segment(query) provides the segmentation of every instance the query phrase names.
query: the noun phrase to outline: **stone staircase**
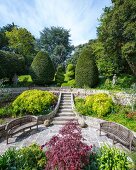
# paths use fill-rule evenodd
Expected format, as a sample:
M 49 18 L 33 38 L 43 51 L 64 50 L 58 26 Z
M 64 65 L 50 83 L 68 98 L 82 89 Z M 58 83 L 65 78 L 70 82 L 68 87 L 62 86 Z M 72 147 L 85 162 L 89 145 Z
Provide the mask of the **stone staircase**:
M 71 93 L 62 93 L 60 103 L 59 109 L 57 113 L 56 117 L 54 117 L 52 123 L 55 125 L 63 125 L 68 121 L 72 119 L 73 120 L 77 120 L 76 117 L 77 116 L 73 113 L 72 109 L 71 100 Z

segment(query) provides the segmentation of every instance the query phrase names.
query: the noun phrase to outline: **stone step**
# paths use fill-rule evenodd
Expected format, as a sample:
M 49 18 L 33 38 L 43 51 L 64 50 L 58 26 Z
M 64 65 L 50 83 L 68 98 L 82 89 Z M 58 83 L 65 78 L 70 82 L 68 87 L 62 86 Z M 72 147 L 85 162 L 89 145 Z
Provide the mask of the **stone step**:
M 60 121 L 56 120 L 58 121 L 55 120 L 51 122 L 55 125 L 64 125 L 68 122 L 71 120 L 67 121 Z M 76 118 L 75 121 L 76 122 L 77 122 Z
M 74 116 L 76 115 L 72 112 L 59 112 L 58 111 L 57 116 Z
M 71 97 L 71 94 L 69 95 L 70 94 L 64 95 L 62 93 L 61 97 Z
M 61 101 L 67 101 L 71 102 L 71 99 L 61 99 Z
M 62 101 L 61 100 L 60 105 L 71 105 L 71 101 Z
M 62 109 L 72 109 L 72 106 L 70 105 L 60 105 L 59 108 Z
M 71 93 L 63 93 L 60 95 L 67 95 L 71 96 Z
M 57 116 L 56 118 L 55 116 L 53 120 L 64 121 L 75 120 L 77 118 L 74 116 Z
M 62 109 L 59 109 L 58 112 L 72 112 L 72 108 L 70 109 L 66 109 L 68 108 L 64 109 L 66 108 Z
M 61 100 L 67 100 L 67 99 L 71 100 L 71 97 L 61 97 Z
M 71 106 L 71 103 L 66 103 L 62 102 L 64 103 L 60 103 L 59 107 L 60 105 L 60 107 L 63 106 Z

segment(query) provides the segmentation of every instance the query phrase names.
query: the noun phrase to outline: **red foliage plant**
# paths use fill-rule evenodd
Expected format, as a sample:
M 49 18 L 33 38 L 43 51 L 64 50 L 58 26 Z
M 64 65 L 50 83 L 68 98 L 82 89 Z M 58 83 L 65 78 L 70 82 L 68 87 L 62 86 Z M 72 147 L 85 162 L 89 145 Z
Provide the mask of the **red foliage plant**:
M 71 120 L 60 130 L 58 135 L 57 136 L 53 136 L 49 142 L 44 145 L 47 147 L 46 155 L 47 159 L 46 170 L 55 170 L 53 169 L 60 170 L 80 170 L 86 165 L 89 163 L 89 156 L 91 152 L 92 148 L 92 146 L 89 146 L 81 141 L 83 141 L 83 138 L 81 134 L 81 130 L 78 123 Z

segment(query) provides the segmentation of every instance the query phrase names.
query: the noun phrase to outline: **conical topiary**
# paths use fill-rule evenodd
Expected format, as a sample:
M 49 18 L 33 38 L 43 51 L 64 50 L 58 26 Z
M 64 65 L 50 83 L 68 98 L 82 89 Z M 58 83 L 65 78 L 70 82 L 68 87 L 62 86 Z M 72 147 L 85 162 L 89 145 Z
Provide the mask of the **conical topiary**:
M 82 50 L 78 60 L 77 63 L 75 72 L 75 76 L 76 84 L 78 87 L 82 87 L 86 86 L 87 87 L 91 87 L 95 86 L 98 82 L 98 71 L 95 61 L 92 51 L 89 47 L 87 47 Z
M 34 83 L 38 84 L 43 85 L 51 83 L 54 77 L 55 72 L 53 64 L 47 52 L 43 52 L 42 51 L 38 52 L 31 65 L 30 73 L 32 77 Z

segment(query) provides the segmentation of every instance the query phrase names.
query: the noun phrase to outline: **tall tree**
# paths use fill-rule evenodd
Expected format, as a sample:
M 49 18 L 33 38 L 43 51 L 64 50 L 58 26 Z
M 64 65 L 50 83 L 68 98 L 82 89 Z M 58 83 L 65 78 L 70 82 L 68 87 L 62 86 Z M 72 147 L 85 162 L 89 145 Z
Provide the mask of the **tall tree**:
M 100 25 L 98 28 L 98 37 L 100 42 L 102 42 L 105 52 L 106 56 L 110 56 L 114 63 L 115 69 L 117 74 L 118 73 L 123 72 L 125 68 L 129 65 L 129 66 L 135 76 L 136 74 L 136 55 L 135 51 L 136 41 L 136 2 L 135 0 L 112 0 L 113 4 L 112 6 L 108 8 L 106 7 L 103 14 L 100 19 Z
M 7 30 L 6 35 L 9 40 L 9 47 L 15 51 L 16 53 L 21 54 L 25 56 L 30 54 L 34 52 L 34 42 L 35 38 L 32 35 L 27 29 L 23 28 L 13 28 L 12 31 L 8 31 Z
M 1 29 L 0 27 L 0 50 L 9 50 L 8 44 L 9 46 L 8 39 L 6 36 L 6 31 L 10 31 L 8 32 L 12 31 L 12 29 L 16 27 L 17 29 L 17 24 L 16 26 L 13 22 L 12 24 L 7 24 L 7 25 L 2 27 Z
M 40 34 L 40 40 L 38 44 L 38 45 L 40 48 L 40 49 L 48 52 L 55 66 L 56 68 L 58 64 L 62 64 L 67 58 L 71 53 L 73 49 L 73 45 L 72 47 L 70 40 L 70 35 L 69 30 L 67 30 L 61 27 L 52 27 L 50 28 L 44 28 L 44 29 Z

